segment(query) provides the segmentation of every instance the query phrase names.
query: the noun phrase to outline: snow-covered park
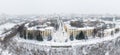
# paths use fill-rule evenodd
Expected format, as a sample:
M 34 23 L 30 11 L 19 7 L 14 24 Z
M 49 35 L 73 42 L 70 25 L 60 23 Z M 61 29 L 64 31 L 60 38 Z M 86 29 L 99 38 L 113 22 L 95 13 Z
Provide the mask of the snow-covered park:
M 38 21 L 34 21 L 27 23 L 22 22 L 24 23 L 18 25 L 14 23 L 6 23 L 2 25 L 0 25 L 0 30 L 1 32 L 0 37 L 5 37 L 1 40 L 0 41 L 0 54 L 3 55 L 119 55 L 120 48 L 120 36 L 119 25 L 114 26 L 115 23 L 111 21 L 112 22 L 105 22 L 97 21 L 98 23 L 97 28 L 99 28 L 105 25 L 106 28 L 105 28 L 104 32 L 100 31 L 104 29 L 99 29 L 100 33 L 101 34 L 100 36 L 96 34 L 96 35 L 97 36 L 93 37 L 91 30 L 93 31 L 95 27 L 89 27 L 91 26 L 95 26 L 94 23 L 95 22 L 96 24 L 96 21 L 91 20 L 93 21 L 89 22 L 91 21 L 89 20 L 82 22 L 81 22 L 74 20 L 70 21 L 77 25 L 76 26 L 78 27 L 73 27 L 74 25 L 73 26 L 67 23 L 68 27 L 67 25 L 68 29 L 66 29 L 65 30 L 65 25 L 62 19 L 58 18 L 57 20 L 57 24 L 59 25 L 57 30 L 54 30 L 56 29 L 48 24 L 52 24 L 49 22 L 43 22 L 43 24 L 40 24 L 36 22 Z M 81 33 L 78 31 L 74 31 L 77 30 L 86 31 L 86 34 L 84 34 L 84 37 L 88 36 L 87 37 L 89 38 L 85 38 L 79 39 L 81 38 L 79 34 L 77 39 L 75 36 L 71 38 L 68 37 L 72 36 L 68 34 L 66 30 L 68 30 L 69 29 L 71 30 L 72 30 L 70 34 L 75 34 L 76 32 Z M 51 29 L 52 31 L 50 40 L 47 40 L 47 34 L 50 33 Z M 7 30 L 8 30 L 11 29 L 9 32 L 3 33 Z M 102 34 L 101 33 L 104 33 L 107 34 L 102 36 Z M 111 27 L 109 26 L 106 25 L 109 24 L 111 24 Z M 36 30 L 39 31 L 37 35 L 37 33 Z M 82 23 L 80 27 L 79 24 L 81 23 Z M 84 24 L 83 27 L 82 26 L 81 28 L 82 24 Z M 35 24 L 39 24 L 38 25 L 33 25 Z M 90 30 L 88 33 L 87 30 Z M 42 40 L 37 40 L 37 39 L 41 39 Z M 92 25 L 88 25 L 91 23 Z M 46 31 L 47 29 L 47 32 L 43 32 Z M 85 33 L 84 31 L 82 34 Z M 117 30 L 117 31 L 114 30 L 118 29 Z M 16 35 L 11 35 L 14 34 Z M 40 37 L 42 38 L 37 38 Z M 92 35 L 89 35 L 90 34 Z M 31 38 L 28 38 L 29 37 Z M 33 38 L 34 37 L 36 38 Z

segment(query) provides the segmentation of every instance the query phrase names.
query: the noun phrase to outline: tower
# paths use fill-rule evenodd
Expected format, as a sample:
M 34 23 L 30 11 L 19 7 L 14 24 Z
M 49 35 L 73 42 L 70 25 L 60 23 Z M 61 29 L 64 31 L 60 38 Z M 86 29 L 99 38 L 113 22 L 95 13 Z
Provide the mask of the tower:
M 57 16 L 56 18 L 59 26 L 58 30 L 54 33 L 53 34 L 52 36 L 56 42 L 65 42 L 69 37 L 64 28 L 64 24 L 61 18 L 63 17 Z

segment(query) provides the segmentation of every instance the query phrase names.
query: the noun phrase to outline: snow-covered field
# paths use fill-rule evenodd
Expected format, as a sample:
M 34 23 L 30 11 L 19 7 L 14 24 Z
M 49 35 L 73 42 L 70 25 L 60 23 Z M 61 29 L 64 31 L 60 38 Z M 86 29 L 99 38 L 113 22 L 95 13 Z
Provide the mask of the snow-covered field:
M 10 22 L 6 23 L 2 25 L 0 25 L 0 34 L 5 31 L 3 30 L 5 29 L 7 30 L 10 29 L 17 24 L 13 23 L 8 23 Z

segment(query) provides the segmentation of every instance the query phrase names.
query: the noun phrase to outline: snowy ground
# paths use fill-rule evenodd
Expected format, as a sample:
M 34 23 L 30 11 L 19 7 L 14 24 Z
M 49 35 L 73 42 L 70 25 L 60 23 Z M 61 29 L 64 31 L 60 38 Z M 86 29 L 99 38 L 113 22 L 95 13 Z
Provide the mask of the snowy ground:
M 2 50 L 0 47 L 0 52 L 1 54 L 0 55 L 12 55 L 11 52 L 10 54 L 8 50 Z
M 97 55 L 95 54 L 102 55 L 117 55 L 117 54 L 119 55 L 120 47 L 119 49 L 120 45 L 120 32 L 116 34 L 115 35 L 103 37 L 101 38 L 91 38 L 87 40 L 77 40 L 65 42 L 60 43 L 60 42 L 47 41 L 39 42 L 41 41 L 31 40 L 26 40 L 19 37 L 19 34 L 17 34 L 13 39 L 12 37 L 12 41 L 11 41 L 4 43 L 5 46 L 0 45 L 0 55 L 19 55 L 17 54 L 22 55 L 31 55 L 29 54 L 34 55 L 32 54 L 37 53 L 38 55 L 42 54 L 46 54 L 47 52 L 47 55 L 51 55 L 49 54 L 56 55 L 61 55 L 59 54 L 64 55 L 88 55 L 86 54 L 91 55 Z M 50 46 L 73 46 L 69 48 L 53 48 Z
M 11 28 L 17 24 L 14 23 L 6 23 L 2 25 L 0 25 L 0 35 L 3 31 L 4 33 L 4 29 L 8 29 L 7 30 Z
M 55 55 L 119 55 L 120 53 L 119 54 L 120 48 L 120 33 L 118 33 L 114 36 L 110 36 L 102 38 L 98 38 L 86 40 L 87 41 L 83 40 L 77 41 L 78 40 L 64 43 L 52 42 L 48 42 L 46 41 L 42 42 L 31 40 L 27 40 L 19 38 L 17 35 L 10 41 L 6 43 L 5 42 L 5 46 L 1 46 L 0 44 L 1 49 L 0 54 L 5 55 L 3 54 L 8 55 L 8 54 L 15 55 L 35 55 L 33 54 L 41 55 L 39 54 L 43 55 L 41 54 L 52 55 L 50 54 Z M 69 48 L 64 48 L 63 47 L 55 48 L 50 46 L 72 46 Z

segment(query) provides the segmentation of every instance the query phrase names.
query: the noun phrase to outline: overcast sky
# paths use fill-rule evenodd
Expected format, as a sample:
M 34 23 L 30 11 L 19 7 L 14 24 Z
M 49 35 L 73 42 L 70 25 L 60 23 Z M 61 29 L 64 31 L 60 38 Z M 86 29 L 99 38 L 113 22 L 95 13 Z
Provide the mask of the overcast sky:
M 104 14 L 108 13 L 113 14 L 120 14 L 120 0 L 0 0 L 0 13 L 15 14 L 46 14 L 61 13 L 72 13 L 87 14 Z

